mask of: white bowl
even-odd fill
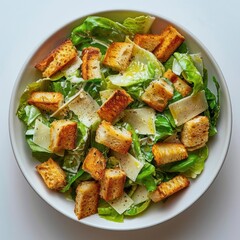
[[[124,223],[116,223],[105,220],[96,215],[91,216],[81,220],[79,222],[98,228],[116,230],[128,230],[144,228],[162,223],[174,217],[184,211],[200,198],[213,182],[221,168],[228,150],[231,134],[232,116],[230,99],[227,86],[223,76],[217,64],[205,46],[183,27],[173,22],[159,16],[155,16],[156,20],[151,28],[154,33],[159,33],[164,27],[170,23],[176,26],[179,31],[185,36],[187,45],[192,52],[201,52],[206,66],[208,70],[210,79],[213,75],[218,79],[221,89],[221,94],[220,98],[221,110],[220,118],[218,124],[218,134],[211,139],[209,143],[209,147],[210,153],[203,172],[196,180],[192,181],[190,187],[171,198],[163,204],[158,203],[153,205],[143,214],[135,218],[129,219],[125,219]],[[19,102],[20,97],[27,84],[39,78],[39,73],[35,70],[34,65],[44,56],[48,53],[68,36],[73,28],[79,25],[87,16],[85,16],[69,23],[54,33],[35,50],[23,67],[15,83],[12,94],[9,115],[9,127],[12,146],[18,164],[24,176],[35,191],[51,206],[66,216],[74,220],[78,221],[74,213],[74,202],[70,202],[65,199],[63,195],[48,190],[36,172],[35,167],[38,162],[32,158],[31,152],[25,140],[24,133],[24,127],[17,117],[16,112]],[[126,10],[128,11],[113,11],[93,13],[92,15],[104,16],[120,22],[129,16],[133,17],[145,14],[154,15],[149,13]],[[210,85],[210,89],[214,87]]]

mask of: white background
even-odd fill
[[[239,135],[240,109],[239,105],[240,85],[240,27],[240,4],[239,0],[217,1],[203,0],[199,1],[185,0],[160,0],[156,1],[146,0],[121,0],[117,1],[105,0],[97,1],[89,0],[85,1],[75,0],[45,0],[37,1],[27,0],[23,1],[11,0],[6,1],[0,0],[0,108],[1,112],[0,119],[0,148],[1,152],[0,163],[0,240],[25,239],[47,240],[52,239],[111,239],[115,240],[120,239],[163,239],[167,240],[176,239],[180,240],[191,239],[195,240],[202,239],[240,239],[240,182]],[[146,229],[128,232],[122,231],[109,231],[97,229],[83,225],[67,218],[46,204],[31,188],[22,174],[15,160],[11,147],[8,131],[8,111],[12,87],[23,63],[32,52],[47,36],[66,23],[79,17],[97,11],[110,9],[129,9],[153,12],[167,17],[187,28],[207,46],[219,65],[227,82],[231,97],[233,109],[233,131],[231,145],[225,162],[218,176],[207,192],[192,206],[184,212],[168,222]]]

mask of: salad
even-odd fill
[[[209,150],[207,146],[209,139],[217,133],[217,123],[220,111],[219,98],[219,85],[215,77],[209,78],[201,53],[190,52],[183,36],[174,26],[168,26],[159,33],[151,33],[151,27],[155,19],[151,16],[139,16],[134,18],[128,17],[121,23],[100,16],[89,16],[78,26],[74,28],[66,40],[35,65],[40,75],[38,79],[27,86],[20,99],[17,115],[26,127],[25,137],[34,158],[40,162],[35,168],[49,189],[56,191],[75,202],[74,211],[78,220],[94,214],[111,221],[122,222],[126,218],[136,217],[149,208],[151,204],[165,200],[177,192],[190,186],[190,182],[199,176],[204,169]],[[210,79],[216,87],[215,94],[207,86]]]

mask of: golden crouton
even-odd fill
[[[82,50],[82,63],[81,68],[82,72],[82,76],[84,80],[87,80],[101,78],[100,64],[101,54],[99,48],[93,47],[89,47]]]
[[[134,43],[135,43],[141,47],[151,52],[160,44],[162,37],[161,35],[153,34],[136,34],[134,37]]]
[[[49,158],[48,161],[42,163],[36,166],[36,169],[43,179],[48,188],[54,190],[61,190],[66,184],[66,175],[65,173],[58,164],[53,159]]]
[[[168,163],[177,161],[182,160],[188,157],[188,154],[186,149],[183,144],[179,143],[173,143],[159,142],[155,144],[154,144],[152,148],[153,155],[157,165],[160,165]]]
[[[99,198],[99,185],[97,182],[93,181],[84,181],[79,184],[76,189],[76,195],[74,212],[79,220],[86,217],[94,214],[97,213],[98,202]]]
[[[125,129],[120,130],[116,127],[115,127],[108,122],[103,120],[99,126],[96,132],[96,139],[95,137],[96,142],[100,143],[119,153],[126,154],[131,146],[132,140],[131,133]]]
[[[56,120],[51,123],[50,132],[50,148],[53,152],[57,152],[64,149],[68,150],[72,150],[76,147],[77,129],[77,123],[69,120]]]
[[[124,90],[116,90],[110,97],[101,107],[97,112],[100,117],[105,120],[112,123],[120,114],[133,100],[129,94]]]
[[[209,130],[209,119],[205,116],[198,116],[190,120],[183,125],[183,128],[181,134],[181,141],[185,146],[189,150],[194,150],[203,147],[208,140]]]
[[[183,189],[189,186],[190,182],[186,177],[182,175],[179,175],[166,182],[162,182],[157,188],[154,192],[150,193],[150,197],[153,202],[158,202],[166,198]]]
[[[164,74],[163,76],[166,78],[167,78],[172,82],[175,89],[184,97],[185,97],[191,93],[192,92],[192,88],[186,83],[187,82],[183,80],[179,77],[170,69],[168,69]]]
[[[127,67],[129,64],[133,48],[133,44],[132,43],[120,42],[113,42],[108,48],[103,61],[102,63],[107,66],[117,71],[124,71]]]
[[[71,40],[67,40],[64,42],[50,53],[50,54],[35,66],[38,70],[42,71],[43,73],[42,72],[43,77],[50,77],[55,73],[61,69],[68,63],[72,60],[77,56],[77,51],[75,47],[72,43]]]
[[[103,155],[99,150],[95,148],[91,148],[88,153],[83,163],[82,168],[82,169],[90,174],[95,180],[99,180],[102,179],[106,166],[106,160]]]
[[[151,107],[160,112],[162,112],[165,108],[167,106],[168,102],[173,96],[173,87],[165,81],[162,79],[158,79],[160,80],[155,80],[151,82],[149,86],[146,88],[144,93],[142,94],[141,99],[147,104]]]
[[[100,196],[106,201],[111,201],[121,196],[124,192],[124,186],[126,178],[126,176],[125,172],[119,169],[106,169],[105,172],[104,176],[101,182],[100,191]]]
[[[153,52],[158,59],[159,60],[162,62],[165,62],[174,52],[182,43],[185,39],[174,27],[170,26],[168,26],[161,34],[162,39],[161,43],[157,46]]]
[[[42,110],[49,112],[54,112],[62,105],[64,100],[64,96],[60,93],[56,92],[33,92],[28,100],[28,104],[33,105]]]

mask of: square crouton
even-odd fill
[[[208,140],[209,130],[209,119],[205,116],[198,116],[190,120],[183,125],[183,128],[181,134],[181,141],[185,146],[188,150],[194,150],[203,147]]]
[[[111,68],[116,71],[124,71],[127,67],[129,64],[132,53],[133,48],[133,44],[124,42],[113,42],[108,48],[103,61],[102,63],[107,66]]]
[[[182,44],[185,39],[173,26],[168,26],[161,34],[162,39],[161,43],[157,46],[153,52],[158,59],[159,60],[162,62],[163,62],[167,61],[169,57],[173,54],[176,49]]]
[[[188,157],[188,154],[186,149],[183,144],[179,143],[173,143],[159,142],[155,144],[154,144],[152,148],[153,155],[157,165],[160,165],[168,163],[177,161],[182,160]]]
[[[129,94],[124,90],[116,90],[101,107],[97,112],[101,119],[105,120],[112,123],[120,114],[133,100]]]
[[[64,100],[64,96],[60,93],[56,92],[33,92],[28,100],[28,104],[36,106],[38,108],[47,112],[54,112],[62,105]]]
[[[50,130],[50,149],[54,152],[58,152],[61,150],[72,150],[76,147],[77,129],[77,123],[69,120],[56,120],[51,123]]]
[[[176,90],[177,91],[184,97],[185,97],[191,93],[192,91],[192,87],[187,84],[186,81],[183,80],[179,77],[170,69],[168,69],[164,74],[163,76],[166,78],[167,78],[172,82],[174,87]]]
[[[82,72],[82,76],[84,80],[97,79],[101,78],[100,64],[101,54],[100,49],[95,47],[88,47],[82,50],[82,63],[81,68]]]
[[[76,195],[74,212],[79,220],[94,214],[97,213],[98,202],[99,198],[99,185],[97,182],[93,181],[84,181],[79,184],[76,189]]]
[[[95,137],[96,142],[100,143],[119,153],[126,154],[131,146],[132,140],[131,133],[125,129],[120,130],[116,127],[115,127],[108,122],[103,120],[99,126],[96,132],[96,139]]]
[[[66,184],[66,175],[65,173],[58,164],[58,163],[53,160],[54,159],[49,158],[48,161],[42,163],[36,166],[36,169],[39,174],[40,174],[48,188],[52,190],[61,190]]]
[[[95,148],[91,148],[88,153],[83,163],[82,168],[83,170],[87,172],[96,180],[101,180],[104,174],[104,173],[106,166],[106,160],[102,153],[97,149]]]
[[[134,43],[147,50],[151,52],[161,43],[162,36],[161,35],[153,34],[136,34],[134,37]]]
[[[157,188],[155,191],[150,194],[150,197],[153,202],[158,202],[164,199],[185,188],[189,186],[190,182],[186,177],[182,175],[179,175],[166,182],[162,182]]]
[[[124,192],[124,186],[126,178],[126,176],[125,172],[119,169],[106,169],[105,172],[104,176],[101,182],[100,191],[100,197],[104,199],[106,201],[111,201],[121,196]]]
[[[169,100],[173,97],[173,93],[174,91],[172,86],[162,79],[158,79],[160,80],[155,80],[150,83],[150,84],[145,90],[141,97],[142,101],[143,101],[151,107],[160,112],[161,112],[165,109],[167,105]]]
[[[77,56],[77,51],[75,47],[72,43],[71,40],[68,39],[55,49],[45,58],[37,64],[36,65],[35,67],[42,72],[43,77],[50,77],[55,73],[61,69],[68,63],[72,60]]]

